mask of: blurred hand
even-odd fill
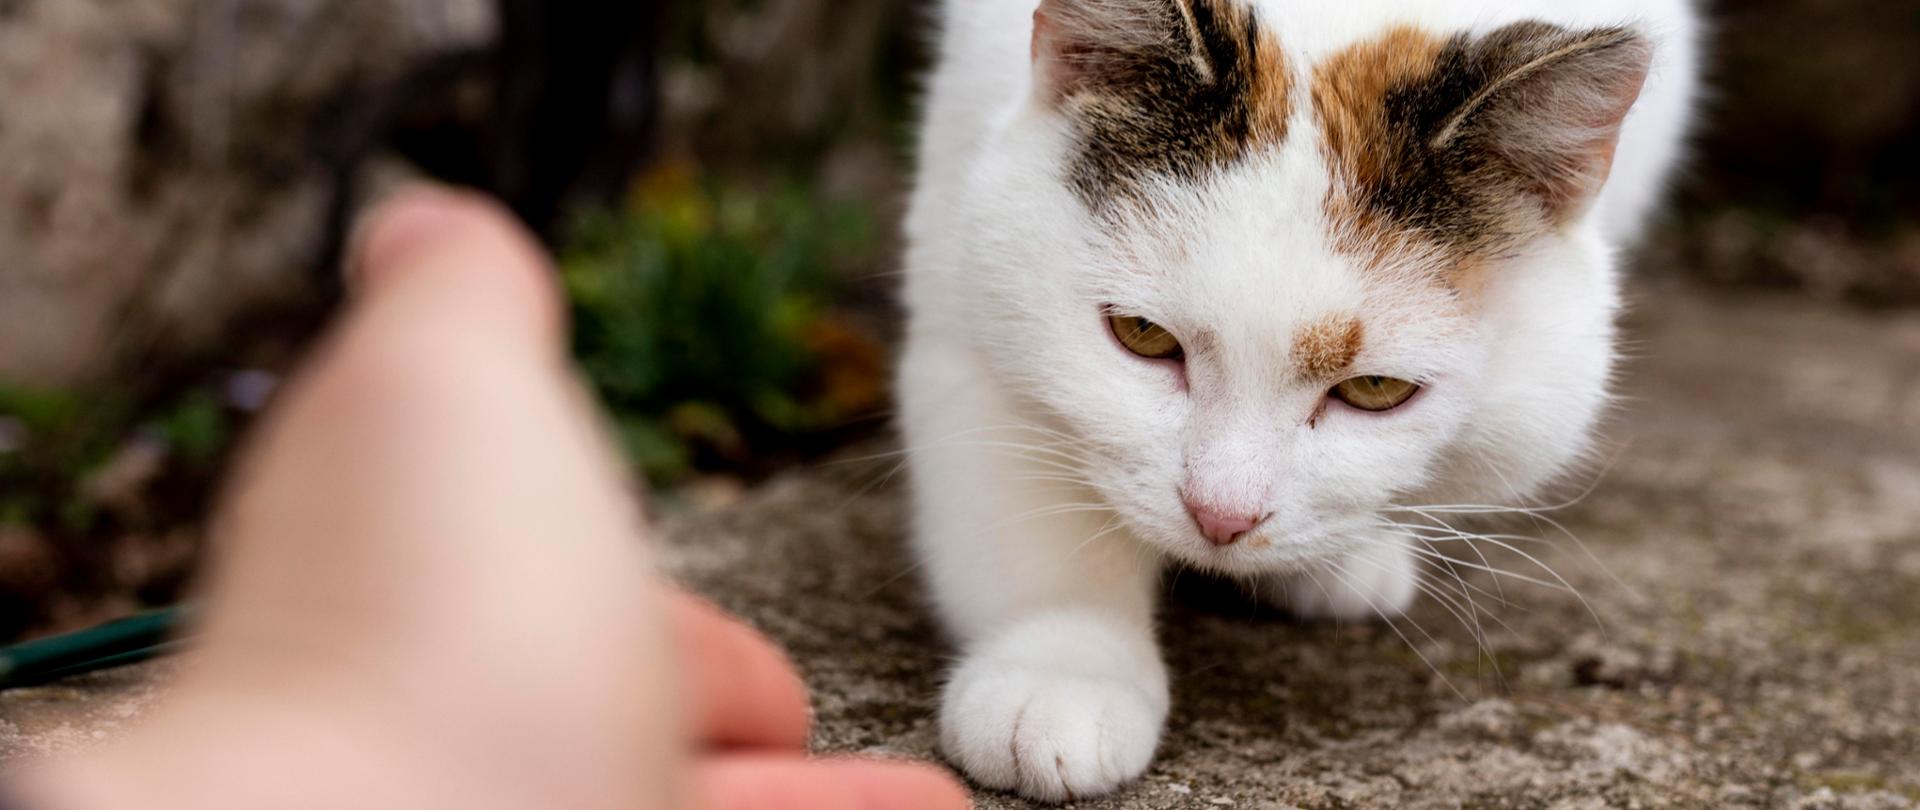
[[[302,376],[294,381],[243,458],[214,529],[214,562],[201,641],[165,707],[120,743],[23,775],[20,785],[32,807],[59,810],[106,808],[497,808],[937,810],[968,807],[964,793],[943,774],[919,765],[804,759],[809,720],[805,688],[781,654],[749,628],[651,578],[636,501],[564,352],[562,307],[550,270],[534,242],[496,207],[471,195],[419,189],[383,207],[362,231],[351,277],[356,299]]]

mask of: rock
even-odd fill
[[[15,384],[66,385],[99,380],[145,358],[178,356],[206,349],[236,321],[315,294],[312,278],[325,245],[336,166],[329,165],[328,116],[342,97],[378,88],[427,55],[477,46],[491,37],[488,0],[357,0],[324,4],[301,0],[10,0],[0,5],[0,184],[0,364],[0,378]]]

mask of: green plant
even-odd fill
[[[707,461],[736,463],[783,438],[831,428],[873,403],[838,394],[822,380],[847,349],[827,305],[839,267],[860,260],[873,241],[871,217],[863,208],[822,203],[791,184],[767,190],[699,181],[669,172],[644,185],[625,210],[589,214],[579,221],[560,261],[575,317],[574,346],[577,358],[614,415],[631,458],[654,481],[671,481]]]
[[[212,393],[196,387],[143,410],[134,400],[117,392],[0,386],[0,415],[19,433],[0,454],[0,524],[28,525],[70,536],[91,536],[107,530],[109,517],[86,484],[131,446],[140,442],[155,442],[163,455],[161,467],[143,478],[179,476],[209,479],[228,447],[233,433],[232,417]]]

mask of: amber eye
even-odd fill
[[[1420,389],[1419,385],[1409,381],[1383,376],[1365,376],[1350,379],[1339,384],[1331,391],[1331,396],[1360,410],[1372,412],[1385,412],[1399,407],[1409,401]]]
[[[1119,315],[1108,316],[1108,321],[1114,335],[1126,349],[1139,356],[1151,359],[1178,360],[1183,358],[1184,351],[1177,339],[1165,329],[1144,318]]]

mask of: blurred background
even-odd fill
[[[404,178],[429,176],[497,192],[553,246],[575,308],[577,356],[615,414],[632,463],[656,486],[663,509],[720,509],[765,476],[884,432],[897,244],[916,87],[925,58],[922,3],[887,0],[721,0],[612,4],[501,0],[0,0],[0,641],[85,625],[180,598],[191,585],[206,510],[233,446],[340,298],[333,267],[361,202]],[[1714,3],[1711,81],[1693,164],[1655,236],[1632,262],[1642,289],[1673,285],[1772,290],[1852,313],[1920,304],[1920,4],[1840,0],[1730,0]]]

